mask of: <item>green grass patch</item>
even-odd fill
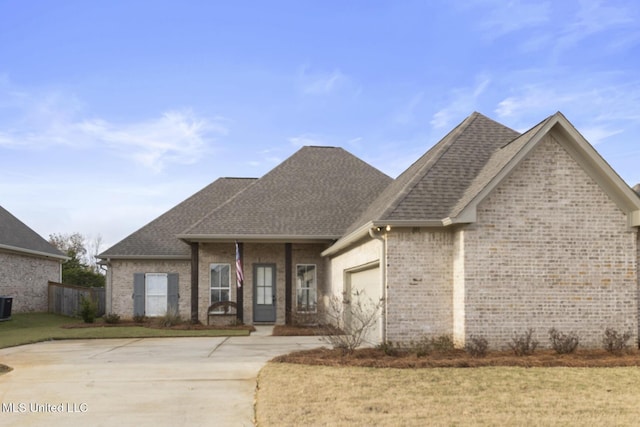
[[[62,328],[63,325],[78,324],[83,322],[79,319],[47,313],[28,313],[26,314],[14,314],[9,321],[0,322],[0,348],[3,348],[51,340],[80,339],[125,338],[183,337],[247,336],[250,332],[246,330],[224,329],[217,329],[183,330],[152,328],[141,326],[117,326],[103,327],[97,322],[96,327],[82,328]]]

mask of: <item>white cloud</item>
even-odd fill
[[[338,68],[330,72],[322,71],[313,71],[307,66],[302,66],[299,70],[297,79],[299,90],[306,95],[325,95],[330,94],[352,87],[352,84],[348,76],[342,73]]]
[[[161,171],[167,163],[190,164],[197,162],[202,156],[206,150],[212,133],[226,135],[228,131],[222,124],[198,117],[190,111],[171,111],[163,114],[160,118],[143,122],[117,126],[101,120],[87,120],[77,124],[78,129],[96,141],[101,141],[105,143],[123,157],[130,157],[139,164],[157,172]]]
[[[477,2],[475,5],[488,6],[489,10],[487,16],[480,18],[479,25],[485,36],[491,38],[497,38],[513,32],[539,26],[545,24],[550,20],[551,8],[551,2],[530,2],[518,0],[514,0],[507,2],[500,0],[491,0],[493,1]]]
[[[430,123],[435,129],[449,127],[454,120],[458,120],[468,115],[471,111],[475,110],[480,97],[486,90],[491,82],[490,78],[486,76],[479,76],[475,86],[471,88],[458,88],[451,91],[451,95],[452,101],[444,108],[438,111],[434,114]]]
[[[216,136],[228,134],[227,121],[221,117],[207,118],[200,117],[191,110],[169,111],[164,113],[158,118],[142,121],[116,124],[100,118],[85,118],[82,102],[75,96],[58,91],[50,91],[42,93],[32,93],[25,91],[15,91],[5,79],[0,85],[0,97],[4,101],[0,107],[3,113],[2,130],[0,130],[0,145],[8,148],[37,150],[52,146],[65,146],[79,149],[105,147],[120,156],[131,160],[158,173],[168,164],[191,164],[200,159]]]

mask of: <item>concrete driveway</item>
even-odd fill
[[[317,347],[323,345],[317,337],[268,337],[271,328],[260,327],[258,332],[248,337],[121,339],[58,341],[41,343],[0,350],[0,362],[13,367],[13,371],[0,377],[0,425],[7,426],[206,426],[252,426],[253,408],[257,373],[270,358],[292,351]]]

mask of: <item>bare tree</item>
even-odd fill
[[[351,295],[344,295],[344,299],[334,295],[330,299],[325,315],[329,323],[323,335],[323,339],[334,348],[339,348],[345,353],[351,353],[364,343],[371,330],[373,329],[380,318],[383,300],[375,301],[368,297],[364,291],[354,290]]]

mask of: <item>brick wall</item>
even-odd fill
[[[179,282],[179,300],[178,304],[180,316],[184,319],[190,319],[190,284],[191,278],[190,261],[186,260],[112,260],[108,270],[106,296],[107,301],[106,306],[107,312],[119,314],[124,319],[131,319],[133,315],[133,282],[135,273],[177,273]]]
[[[607,327],[632,331],[637,341],[638,292],[637,265],[638,252],[636,230],[628,227],[626,216],[568,154],[553,136],[549,135],[534,150],[478,207],[477,223],[464,230],[464,256],[465,336],[473,334],[487,336],[492,347],[503,347],[515,333],[532,327],[541,345],[548,345],[548,328],[555,327],[564,332],[576,331],[585,346],[600,347],[603,330]]]
[[[60,282],[61,265],[59,261],[7,252],[0,252],[0,296],[8,296],[13,298],[12,305],[12,313],[31,312],[46,312],[48,308],[48,281]]]
[[[447,230],[425,229],[396,229],[387,234],[387,339],[394,342],[416,340],[425,335],[434,336],[453,333],[453,313],[452,309],[453,291],[453,251],[454,241],[452,233]]]

